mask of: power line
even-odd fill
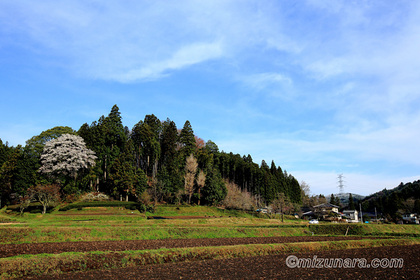
[[[339,174],[338,176],[338,180],[339,186],[338,184],[339,191],[340,193],[344,193],[344,182],[343,178],[344,178],[343,174]]]

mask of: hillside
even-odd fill
[[[92,191],[105,193],[118,200],[151,200],[155,202],[199,204],[216,205],[221,203],[227,195],[226,181],[233,182],[243,190],[256,196],[261,204],[268,203],[276,198],[279,193],[283,193],[293,203],[301,203],[301,189],[297,180],[272,161],[269,166],[264,160],[259,164],[253,162],[251,155],[242,155],[219,151],[217,144],[210,140],[205,141],[194,134],[191,124],[187,119],[181,129],[168,118],[164,121],[152,114],[146,116],[131,128],[124,126],[118,106],[114,104],[108,116],[102,116],[91,124],[84,123],[77,131],[70,127],[58,126],[42,132],[28,140],[25,146],[10,147],[0,140],[0,203],[10,203],[26,195],[28,189],[39,184],[59,184],[62,198],[72,201],[77,195]]]
[[[364,211],[374,211],[375,209],[385,217],[390,217],[395,220],[400,218],[402,214],[411,213],[420,213],[420,180],[415,181],[407,183],[402,183],[398,186],[394,188],[389,190],[385,189],[381,191],[375,193],[366,197],[362,200],[362,204]]]
[[[335,198],[339,198],[341,205],[348,205],[349,201],[349,199],[350,193],[336,193],[338,194],[333,194]],[[353,199],[356,203],[356,201],[360,201],[364,199],[365,197],[365,196],[357,194],[352,193]],[[327,201],[330,201],[331,197],[331,195],[327,195],[326,197]]]

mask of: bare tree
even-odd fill
[[[188,196],[188,202],[190,205],[191,201],[191,197],[194,191],[194,181],[197,170],[198,164],[196,158],[192,155],[194,154],[190,154],[190,156],[186,158],[185,175],[184,177],[185,181],[185,189],[186,193]]]
[[[59,193],[60,189],[58,185],[38,185],[28,189],[28,195],[36,200],[40,202],[43,207],[42,215],[43,214],[45,214],[48,206],[52,206],[52,205],[60,200],[60,196]]]
[[[228,208],[247,210],[251,210],[255,209],[257,204],[257,200],[255,196],[245,190],[241,190],[240,187],[232,182],[226,181],[225,183],[227,190],[227,194],[223,202],[224,206]]]
[[[284,220],[284,213],[288,212],[289,210],[293,208],[293,204],[292,204],[287,196],[286,197],[284,193],[278,193],[277,197],[276,199],[272,201],[272,208],[275,214],[276,213],[280,213],[282,217],[282,223]]]
[[[25,209],[29,207],[30,203],[31,203],[33,198],[28,194],[24,195],[26,196],[20,196],[19,199],[19,203],[20,215],[22,216],[24,212]]]
[[[310,206],[310,186],[304,181],[303,180],[300,184],[301,190],[301,197],[303,205],[304,206]]]
[[[206,174],[201,170],[200,170],[197,178],[198,192],[198,197],[199,197],[198,201],[198,205],[200,205],[201,195],[201,189],[204,187],[206,179]]]

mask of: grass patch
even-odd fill
[[[195,227],[187,224],[183,225],[174,225],[168,224],[145,226],[125,226],[117,227],[107,226],[101,227],[97,226],[73,227],[39,227],[35,228],[27,227],[0,227],[0,243],[5,244],[28,243],[57,242],[82,241],[133,240],[162,239],[182,239],[236,237],[261,237],[284,236],[298,236],[307,235],[304,228],[251,227],[230,225],[221,227],[201,224],[199,219]]]
[[[91,202],[80,202],[69,204],[65,206],[60,208],[59,211],[67,211],[72,209],[76,209],[80,210],[87,207],[123,207],[127,209],[134,210],[143,210],[143,213],[146,208],[144,205],[138,202],[126,201],[95,201]]]
[[[309,225],[309,230],[315,234],[328,235],[345,235],[346,233],[349,235],[358,235],[387,236],[397,236],[416,237],[420,237],[420,227],[417,225],[408,225],[386,224],[320,224],[318,225]]]
[[[238,217],[251,218],[254,216],[243,211],[222,209],[214,207],[206,206],[191,206],[185,205],[179,206],[171,205],[169,206],[160,206],[156,208],[153,215],[160,216],[172,217],[177,216],[187,216],[210,217]]]

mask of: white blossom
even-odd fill
[[[45,144],[41,158],[42,167],[38,170],[43,173],[52,174],[60,174],[69,175],[75,177],[80,169],[86,169],[95,165],[95,161],[96,157],[94,152],[86,147],[85,143],[82,137],[76,135],[64,134],[59,137],[50,141]]]

